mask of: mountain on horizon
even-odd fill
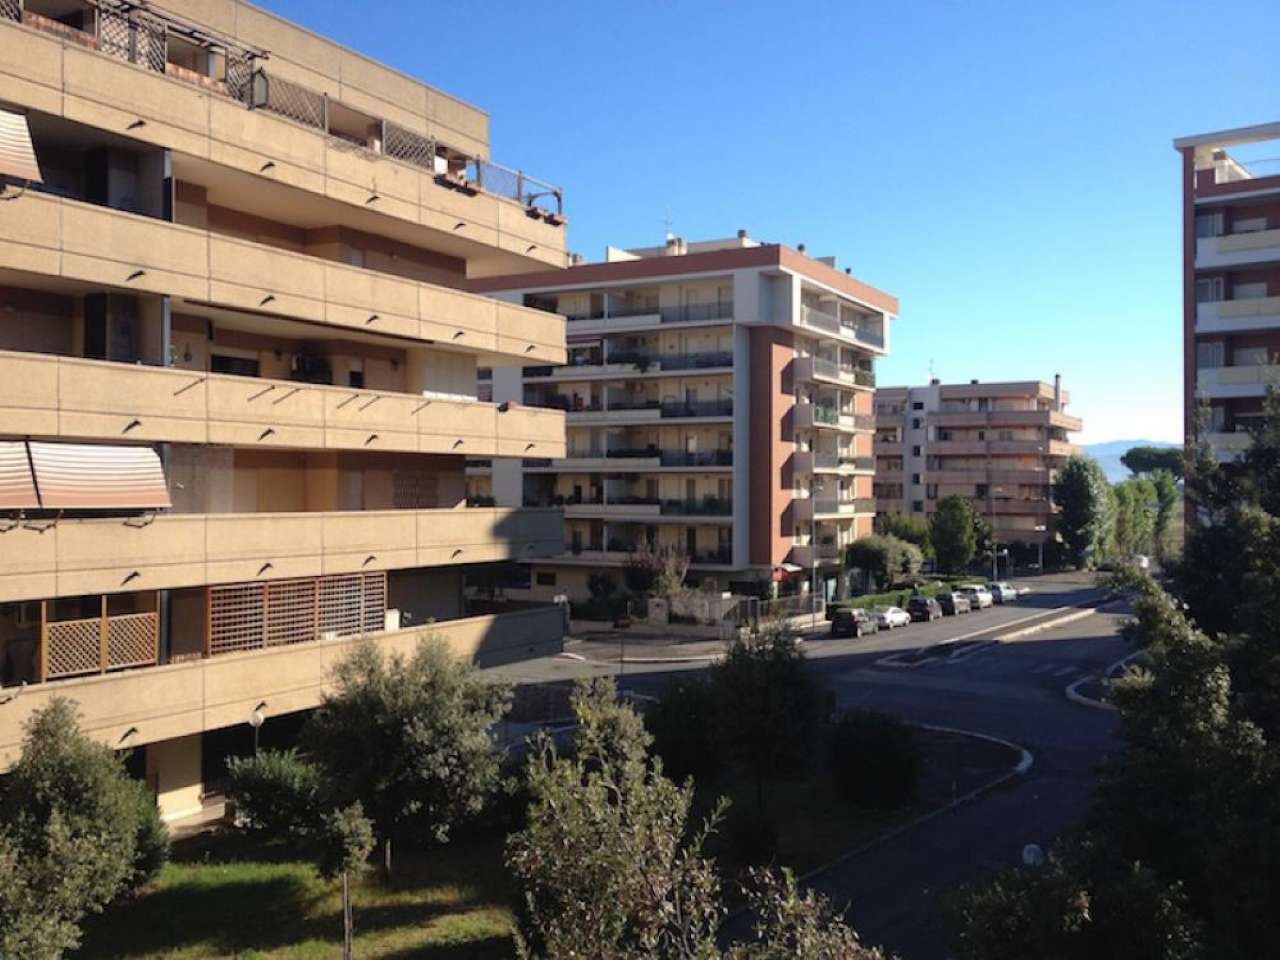
[[[1099,443],[1082,445],[1082,450],[1098,462],[1111,483],[1121,482],[1129,477],[1129,472],[1120,459],[1130,448],[1141,446],[1164,448],[1178,447],[1180,445],[1172,442],[1138,439],[1132,440],[1118,440]]]

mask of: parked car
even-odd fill
[[[953,615],[970,612],[972,608],[969,600],[964,594],[956,592],[938,594],[937,600],[944,614]]]
[[[1003,604],[1017,601],[1018,593],[1017,589],[1007,582],[998,582],[991,584],[990,588],[993,598],[996,603]]]
[[[930,622],[942,618],[944,614],[941,607],[936,599],[920,595],[914,595],[908,599],[907,612],[913,621]]]
[[[993,594],[983,585],[967,585],[959,588],[960,592],[964,594],[968,600],[972,609],[981,609],[989,607],[994,603]]]
[[[912,621],[911,615],[901,608],[895,606],[879,607],[876,612],[876,620],[878,628],[892,629],[899,626],[908,626]]]
[[[833,616],[830,629],[830,637],[859,637],[878,632],[878,626],[875,617],[862,608],[845,607],[837,610]]]

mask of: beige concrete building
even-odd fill
[[[362,635],[405,650],[424,629],[444,637],[458,654],[487,664],[559,649],[563,619],[554,607],[482,603],[469,597],[466,580],[495,564],[553,555],[563,548],[561,510],[466,506],[466,458],[563,457],[564,412],[479,397],[476,368],[565,361],[565,321],[556,314],[467,292],[476,277],[564,267],[566,230],[560,190],[490,161],[487,116],[480,110],[239,0],[167,0],[159,5],[75,0],[0,0],[0,703],[0,771],[15,761],[25,719],[57,693],[75,699],[86,731],[114,747],[140,748],[147,777],[167,817],[193,812],[218,765],[205,748],[212,733],[301,711],[317,704],[330,665]]]
[[[564,507],[564,553],[554,561],[532,564],[532,595],[585,597],[591,573],[604,571],[621,584],[622,569],[642,544],[674,548],[690,558],[690,582],[712,578],[723,589],[749,581],[776,580],[784,593],[834,589],[842,546],[871,530],[874,506],[871,493],[874,361],[887,353],[898,301],[835,267],[835,260],[753,240],[743,231],[735,238],[698,242],[672,237],[663,246],[625,250],[610,247],[603,262],[575,265],[565,271],[480,281],[473,285],[509,302],[556,311],[568,318],[568,364],[539,364],[493,372],[493,398],[566,411],[569,449],[564,457],[536,457],[476,466],[473,491],[509,506]]]
[[[997,544],[1042,544],[1053,537],[1051,486],[1063,461],[1080,450],[1069,441],[1069,433],[1082,430],[1082,421],[1066,412],[1069,396],[1056,375],[1053,383],[1025,382],[943,384],[936,380],[923,387],[889,387],[876,390],[875,493],[877,514],[931,515],[940,499],[953,495],[966,496],[991,525]]]

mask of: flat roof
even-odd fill
[[[603,285],[756,267],[775,267],[788,270],[831,288],[849,297],[896,316],[899,309],[898,299],[841,271],[781,244],[760,244],[759,246],[608,262],[581,264],[566,269],[474,279],[468,282],[468,289],[482,293],[493,292],[547,290],[586,285]]]
[[[1177,138],[1173,140],[1173,147],[1178,150],[1206,146],[1225,146],[1276,139],[1280,139],[1280,121],[1266,123]]]

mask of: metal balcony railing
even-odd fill
[[[733,462],[733,452],[729,450],[715,450],[711,451],[661,451],[661,465],[665,467],[731,466]]]
[[[714,417],[729,416],[733,414],[733,402],[731,397],[722,399],[699,401],[681,401],[665,402],[661,404],[661,416],[666,418]]]
[[[662,513],[670,515],[711,516],[728,516],[732,514],[732,501],[728,499],[721,499],[717,497],[708,497],[701,499],[671,499],[662,502]]]
[[[660,309],[661,322],[668,323],[694,322],[716,320],[731,320],[734,314],[732,302],[724,303],[717,302],[704,304],[689,304],[677,306],[664,307]]]

